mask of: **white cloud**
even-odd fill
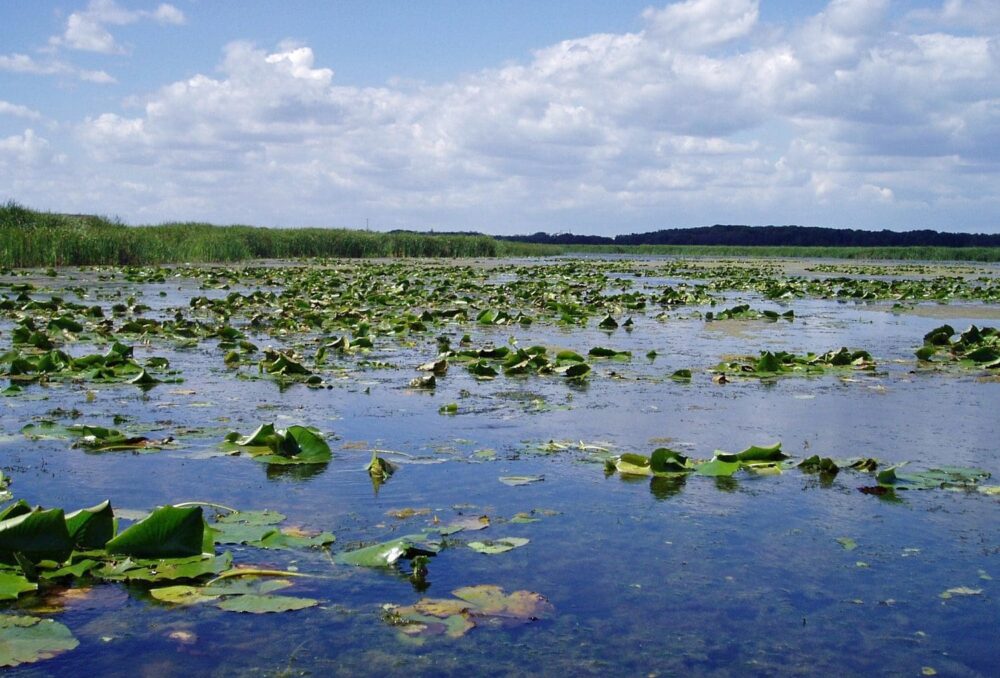
[[[0,166],[7,165],[22,166],[38,164],[49,157],[49,142],[45,139],[36,135],[34,131],[29,128],[19,135],[15,135],[0,139]]]
[[[11,103],[0,99],[0,115],[6,115],[35,120],[41,119],[41,115],[36,111],[25,106]]]
[[[0,55],[0,71],[5,71],[26,74],[54,76],[61,75],[99,84],[110,84],[118,81],[105,71],[81,69],[73,65],[57,59],[51,59],[44,61],[39,61],[30,56],[23,54],[16,53],[7,55]]]
[[[176,7],[165,3],[158,6],[156,10],[149,16],[159,23],[164,24],[181,25],[186,22],[186,18],[182,11]]]
[[[648,32],[664,43],[668,48],[685,50],[709,48],[748,35],[757,23],[759,12],[759,0],[685,0],[659,9],[647,8],[642,15],[648,23]]]
[[[923,27],[970,29],[982,30],[986,28],[996,30],[1000,25],[1000,4],[993,0],[945,0],[940,8],[923,8],[911,11],[906,18],[914,24]]]
[[[49,41],[50,45],[57,47],[62,46],[72,49],[109,54],[119,54],[128,51],[118,43],[106,26],[117,26],[133,24],[141,20],[151,20],[164,25],[179,25],[185,23],[185,17],[182,11],[170,4],[161,4],[154,11],[129,10],[119,5],[113,0],[91,0],[85,10],[71,13],[67,19],[66,26],[61,36],[53,36]]]
[[[539,228],[608,231],[710,222],[829,223],[833,213],[842,225],[925,225],[928,218],[958,227],[956,213],[993,225],[1000,186],[1000,37],[990,31],[950,31],[943,18],[930,30],[910,17],[893,25],[885,0],[834,0],[819,14],[778,31],[759,25],[758,2],[748,0],[689,0],[644,12],[645,26],[635,33],[591,35],[544,47],[523,62],[487,69],[440,85],[342,86],[307,44],[285,43],[270,51],[244,41],[226,45],[219,67],[167,85],[140,99],[138,110],[105,113],[85,119],[75,130],[94,172],[73,176],[73,194],[134,219],[202,218],[225,222],[359,224],[368,216],[381,225],[466,227],[513,232]],[[90,4],[100,26],[119,25],[134,15],[109,2]]]

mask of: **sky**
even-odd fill
[[[607,235],[713,224],[786,224],[874,229],[1000,232],[1000,0],[687,0],[669,3],[593,0],[440,0],[262,1],[10,0],[0,3],[0,199],[55,212],[102,214],[133,224],[196,220],[228,224],[470,230],[496,234],[547,232]]]

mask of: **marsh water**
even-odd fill
[[[995,370],[919,365],[914,355],[926,332],[946,322],[956,328],[1000,325],[1000,305],[976,299],[914,300],[822,298],[810,295],[767,300],[752,284],[711,290],[715,303],[615,308],[615,296],[629,290],[653,296],[665,286],[706,283],[653,259],[574,263],[599,268],[606,302],[580,323],[537,312],[532,323],[486,324],[460,319],[375,337],[371,349],[333,357],[317,369],[322,387],[271,379],[253,365],[227,366],[217,337],[181,342],[153,335],[129,337],[137,359],[164,356],[181,381],[147,387],[68,380],[26,384],[18,394],[0,399],[0,465],[16,498],[69,510],[108,499],[122,516],[184,501],[202,501],[249,510],[272,509],[305,532],[330,531],[337,539],[328,549],[265,550],[246,546],[217,546],[243,565],[303,572],[289,591],[321,601],[309,609],[273,614],[240,614],[208,605],[172,606],[151,598],[148,583],[69,583],[5,604],[4,612],[52,618],[67,626],[80,643],[74,650],[12,670],[27,675],[592,675],[995,675],[1000,659],[1000,497],[981,490],[1000,478],[1000,384]],[[191,300],[281,290],[310,266],[289,261],[219,276],[211,269],[172,268],[153,280],[105,268],[3,275],[6,298],[46,300],[54,296],[103,307],[114,325],[135,315],[164,319],[181,315],[233,326],[259,347],[294,348],[308,358],[328,332],[252,321],[260,311],[235,308],[223,319],[192,306]],[[480,624],[462,635],[407,635],[386,621],[385,604],[407,605],[481,583],[542,594],[553,611],[529,624]],[[592,369],[584,380],[532,374],[479,379],[455,360],[433,389],[411,387],[418,366],[437,357],[443,335],[455,349],[467,333],[467,346],[544,346],[586,355],[595,345],[632,353],[629,359],[587,359]],[[791,461],[765,474],[742,470],[729,477],[624,475],[605,468],[617,455],[669,447],[697,460],[779,441]],[[858,490],[877,485],[871,474],[844,468],[834,476],[805,473],[792,463],[814,455],[836,459],[869,458],[910,468],[973,467],[993,474],[975,486],[901,490],[882,495]],[[334,457],[326,464],[271,466],[221,448],[228,431],[247,433],[264,423],[313,425],[325,435]],[[871,353],[874,370],[832,370],[813,376],[713,379],[712,369],[725,357],[775,351],[822,353],[843,346]],[[377,569],[333,563],[332,554],[480,515],[490,520],[487,529],[449,535],[416,584],[407,559]],[[549,261],[394,264],[384,284],[410,278],[415,287],[429,270],[438,286],[454,265],[467,272],[456,284],[481,290],[536,275],[542,295]],[[21,428],[40,421],[102,425],[172,442],[161,449],[94,453],[57,438],[28,439]],[[794,313],[794,320],[705,320],[703,312],[739,304]],[[529,543],[493,556],[474,551],[468,541],[523,536]],[[373,450],[397,467],[387,481],[374,485],[365,469]],[[70,354],[104,349],[110,338],[82,333],[62,346]],[[4,347],[24,313],[8,306],[0,332]],[[326,262],[342,282],[372,263]],[[971,265],[958,275],[995,280],[1000,270]],[[856,275],[861,279],[923,276],[890,270]],[[606,310],[620,322],[615,330],[597,327]],[[536,481],[512,487],[500,478],[534,476]],[[690,381],[669,378],[679,368],[693,371]]]

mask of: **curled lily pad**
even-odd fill
[[[838,473],[839,469],[838,465],[830,458],[826,457],[821,458],[817,455],[814,455],[797,464],[799,468],[808,473],[818,473],[832,475]]]
[[[380,481],[385,481],[395,472],[396,468],[392,463],[383,458],[379,457],[375,451],[372,451],[372,457],[366,469],[371,477]]]
[[[328,444],[315,429],[299,425],[293,425],[283,430],[276,429],[271,423],[261,425],[249,435],[241,437],[237,434],[227,435],[227,441],[239,447],[245,448],[254,459],[265,463],[279,465],[310,464],[320,464],[328,462],[333,458]]]
[[[649,461],[651,470],[655,472],[668,472],[672,473],[683,472],[689,472],[692,470],[688,465],[688,457],[668,448],[663,447],[655,449],[650,457]]]
[[[748,464],[762,462],[770,462],[781,461],[789,457],[781,451],[781,442],[768,446],[751,446],[741,452],[733,454],[719,452],[715,455],[717,459],[728,462],[740,462]]]
[[[152,514],[128,528],[106,544],[107,553],[127,555],[143,558],[171,558],[195,556],[202,553],[204,530],[204,521],[201,506],[179,508],[168,505],[156,509]]]
[[[73,541],[68,531],[63,509],[34,509],[0,521],[0,562],[13,564],[23,559],[33,562],[49,560],[61,563],[68,558],[73,548]]]
[[[428,375],[412,379],[409,383],[410,388],[432,390],[436,388],[436,378],[434,373]]]
[[[108,500],[93,507],[78,510],[65,516],[68,531],[75,546],[81,549],[102,549],[114,535],[115,527],[114,513]]]

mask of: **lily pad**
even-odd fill
[[[705,476],[720,477],[726,477],[731,476],[737,472],[740,468],[740,463],[735,461],[725,461],[718,458],[713,459],[713,460],[696,465],[694,469],[696,474]]]
[[[15,555],[33,562],[44,560],[63,562],[68,558],[73,548],[73,542],[68,531],[63,509],[35,509],[0,521],[0,562],[11,564],[19,562]]]
[[[204,530],[203,512],[200,506],[181,508],[165,506],[156,509],[147,517],[129,527],[113,539],[107,542],[106,548],[108,553],[127,555],[143,558],[171,558],[195,556],[202,553]]]
[[[256,430],[247,436],[240,437],[236,434],[227,435],[227,441],[239,447],[245,448],[250,455],[258,461],[274,465],[319,464],[328,462],[333,458],[328,444],[315,429],[299,425],[293,425],[283,430],[277,430],[272,423],[260,425]]]
[[[476,552],[489,555],[493,555],[507,552],[514,549],[528,544],[530,540],[526,538],[510,537],[504,537],[493,540],[468,542],[467,546]]]
[[[27,616],[0,615],[0,666],[11,667],[51,658],[77,647],[79,643],[66,626],[53,620]]]
[[[499,478],[500,482],[510,486],[521,486],[543,481],[545,476],[537,475],[525,475],[523,476],[504,476]]]
[[[412,558],[417,555],[435,555],[440,548],[430,535],[419,534],[405,536],[400,538],[337,554],[333,559],[335,563],[369,567],[389,567],[399,560]]]
[[[0,571],[0,600],[12,600],[17,599],[20,594],[38,589],[38,585],[21,575],[10,572],[4,572]]]
[[[499,587],[491,585],[462,587],[453,591],[454,598],[425,598],[410,606],[386,606],[386,620],[406,635],[415,636],[445,635],[452,638],[461,637],[477,626],[498,627],[523,624],[549,617],[553,612],[553,606],[540,594],[523,590],[507,594]]]
[[[226,598],[216,603],[216,607],[233,612],[260,614],[285,612],[303,609],[318,605],[320,601],[310,598],[276,595],[245,594]]]

